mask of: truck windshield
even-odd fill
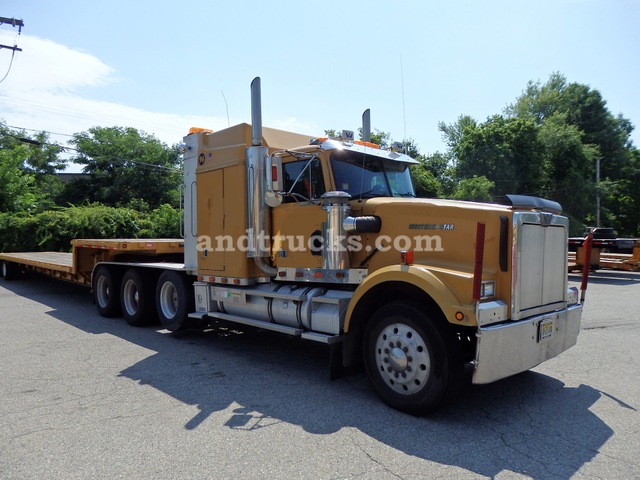
[[[341,150],[336,150],[331,155],[331,164],[337,190],[348,192],[353,198],[394,197],[416,197],[410,175],[409,164],[367,155]]]

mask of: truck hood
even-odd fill
[[[379,197],[360,201],[355,201],[351,203],[353,214],[370,215],[396,214],[400,213],[404,216],[409,216],[413,215],[420,216],[436,211],[445,211],[451,214],[466,212],[491,212],[501,214],[507,214],[512,211],[512,207],[496,204],[482,203],[454,200],[438,199],[416,198],[400,198]]]

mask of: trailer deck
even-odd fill
[[[126,257],[129,262],[135,261],[143,263],[158,263],[159,259],[178,261],[184,250],[184,241],[180,239],[76,239],[71,242],[73,252],[22,252],[0,253],[0,260],[7,264],[28,270],[36,271],[45,275],[79,284],[90,285],[92,271],[96,264],[102,262],[117,262],[119,258]],[[170,269],[175,269],[178,264],[174,264]]]

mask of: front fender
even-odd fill
[[[354,293],[345,316],[344,331],[348,332],[354,310],[362,298],[375,287],[388,282],[399,282],[408,284],[418,288],[431,298],[440,308],[448,321],[455,324],[471,326],[475,325],[475,306],[472,302],[465,304],[460,300],[453,290],[444,283],[441,278],[454,277],[456,282],[469,284],[470,293],[473,275],[468,273],[423,266],[424,265],[392,265],[380,269],[367,276]],[[455,316],[457,312],[461,312],[465,315],[462,321],[457,320]]]

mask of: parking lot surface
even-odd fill
[[[9,283],[0,278],[0,479],[421,479],[530,478],[625,479],[640,478],[640,381],[640,273],[600,271],[592,276],[577,346],[531,371],[490,385],[466,386],[458,400],[428,417],[418,418],[389,409],[376,398],[363,373],[328,381],[328,352],[323,346],[244,327],[219,328],[173,335],[157,327],[132,328],[121,319],[103,319],[97,313],[87,289],[37,276]],[[571,284],[578,285],[579,277],[570,275]]]

